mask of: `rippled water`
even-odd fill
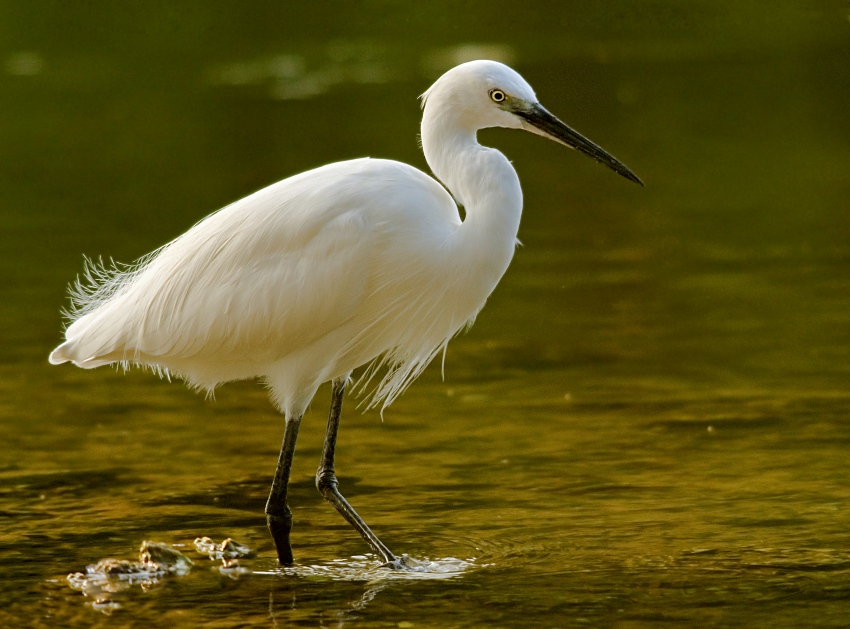
[[[331,15],[278,3],[234,4],[82,5],[73,11],[54,4],[0,2],[0,169],[0,217],[3,229],[0,376],[0,620],[4,626],[319,626],[323,627],[846,626],[850,611],[849,336],[850,206],[846,15],[778,2],[769,14],[733,3],[640,3],[631,9],[554,2],[533,11],[512,3],[343,8]],[[473,328],[449,346],[445,382],[433,367],[383,416],[360,412],[347,400],[336,461],[342,490],[393,552],[408,554],[418,571],[384,571],[313,486],[330,392],[323,387],[303,423],[292,478],[295,567],[278,567],[262,515],[283,427],[258,383],[227,384],[211,401],[150,374],[49,367],[45,356],[58,341],[65,286],[81,268],[81,254],[130,261],[176,236],[205,214],[274,180],[331,161],[365,155],[395,158],[425,167],[416,145],[418,96],[441,70],[472,55],[509,60],[528,78],[547,107],[631,166],[649,185],[640,189],[570,151],[527,135],[490,130],[480,137],[512,157],[524,186],[526,208],[516,260]],[[66,577],[106,558],[135,560],[144,539],[175,546],[194,561],[191,571],[120,590],[105,607],[71,587]],[[256,552],[229,572],[192,548],[198,536],[238,539]]]

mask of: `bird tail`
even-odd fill
[[[71,361],[72,360],[69,353],[69,342],[65,342],[53,350],[50,354],[48,359],[50,363],[56,365]]]
[[[115,351],[122,345],[120,332],[121,314],[109,307],[114,304],[114,299],[138,273],[142,265],[119,265],[113,262],[108,268],[101,260],[96,262],[86,258],[83,275],[70,288],[71,306],[62,311],[69,323],[65,331],[65,341],[51,352],[48,359],[51,364],[70,362],[81,368],[90,369],[122,360],[120,353]]]
[[[48,359],[50,363],[56,365],[70,362],[79,367],[86,369],[92,369],[115,361],[105,359],[101,357],[91,357],[85,358],[81,357],[79,350],[79,343],[69,340],[56,347],[49,355]]]

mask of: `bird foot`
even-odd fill
[[[404,554],[399,557],[394,557],[393,559],[382,564],[381,567],[393,570],[411,571],[415,571],[415,562],[409,558],[408,554]]]

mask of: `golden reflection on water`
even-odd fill
[[[497,622],[489,607],[530,605],[524,621],[571,610],[580,617],[610,618],[613,605],[628,608],[636,621],[660,605],[664,616],[685,621],[693,608],[792,601],[838,600],[850,590],[850,553],[844,548],[848,485],[843,462],[847,445],[846,396],[793,395],[671,391],[642,381],[626,382],[627,393],[604,388],[556,396],[558,374],[543,370],[533,378],[505,373],[499,383],[461,382],[452,387],[428,376],[385,419],[348,412],[341,435],[338,469],[344,491],[391,548],[416,558],[459,557],[455,578],[476,594],[462,598],[476,618]],[[345,618],[356,608],[374,620],[392,611],[397,596],[415,595],[445,605],[467,589],[404,593],[384,582],[376,563],[362,557],[363,543],[319,497],[311,483],[322,437],[323,413],[315,409],[306,420],[293,473],[294,543],[298,564],[293,570],[277,570],[261,514],[281,422],[264,408],[263,391],[248,384],[225,388],[214,404],[146,376],[108,374],[101,380],[105,399],[120,389],[128,396],[123,409],[93,396],[77,412],[105,420],[65,453],[53,452],[54,472],[5,471],[4,503],[17,505],[3,536],[7,566],[41,557],[58,583],[38,585],[34,590],[66,620],[75,616],[73,592],[61,590],[62,571],[78,570],[104,556],[126,557],[142,536],[177,544],[204,534],[233,537],[260,551],[251,575],[234,582],[203,564],[187,577],[173,580],[154,600],[138,590],[121,599],[121,613],[140,619],[164,612],[162,598],[168,591],[169,606],[201,601],[223,586],[229,595],[217,607],[260,614],[256,606],[271,595],[273,613],[282,618],[322,618],[331,597]],[[318,582],[372,583],[348,588],[345,602],[337,586],[315,598]],[[54,523],[61,527],[33,529],[32,522]],[[232,429],[234,415],[240,418],[239,430]],[[207,615],[185,617],[190,624]]]
[[[222,7],[209,12],[206,31],[187,13],[179,39],[162,35],[172,13],[131,16],[147,33],[137,36],[117,9],[40,14],[30,3],[2,4],[26,42],[2,54],[0,101],[12,124],[0,125],[0,164],[9,175],[0,189],[4,239],[0,263],[6,289],[0,324],[7,332],[0,355],[0,625],[29,626],[443,626],[845,626],[850,598],[850,559],[847,542],[850,347],[847,342],[848,277],[845,83],[836,79],[846,44],[790,2],[775,5],[765,28],[761,10],[722,3],[710,12],[668,3],[664,13],[553,3],[546,23],[500,4],[507,29],[492,28],[497,16],[450,37],[431,4],[400,21],[382,11],[326,16],[311,31],[309,11],[296,10],[302,37],[281,37],[273,9],[237,19]],[[525,189],[526,207],[516,260],[470,333],[452,342],[444,382],[432,368],[384,416],[362,414],[347,402],[337,451],[341,489],[392,550],[449,570],[429,579],[386,579],[368,558],[363,542],[320,497],[313,486],[329,394],[323,388],[303,424],[293,469],[295,569],[278,570],[262,516],[283,424],[256,383],[226,384],[212,402],[147,374],[50,368],[44,358],[59,336],[58,307],[84,253],[130,261],[178,234],[211,210],[279,178],[333,160],[370,154],[424,165],[416,145],[418,102],[438,65],[484,50],[510,56],[548,106],[633,166],[649,184],[639,192],[571,153],[508,133],[481,133],[513,159]],[[130,558],[143,539],[186,545],[203,535],[234,538],[257,550],[251,574],[232,580],[209,561],[148,591],[129,590],[108,618],[67,585],[66,575],[106,557]],[[398,41],[346,32],[364,21],[403,30]],[[120,25],[121,41],[103,40],[105,19]]]

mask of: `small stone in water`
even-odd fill
[[[224,575],[228,576],[233,579],[237,579],[241,576],[252,573],[251,569],[241,565],[238,558],[222,558],[222,564],[219,568],[219,572]]]
[[[145,541],[140,548],[140,560],[136,561],[108,558],[88,566],[85,574],[79,572],[68,575],[67,580],[70,587],[94,599],[91,607],[108,614],[121,606],[111,600],[111,594],[128,589],[134,585],[138,585],[147,590],[155,586],[165,577],[171,573],[182,577],[191,570],[192,562],[184,555],[169,545],[157,542]]]
[[[103,597],[92,602],[92,608],[105,614],[106,615],[110,615],[114,611],[121,608],[120,604],[107,597]]]
[[[159,570],[180,575],[185,574],[190,570],[193,563],[189,558],[179,551],[167,544],[149,541],[144,541],[140,549],[140,561],[142,565],[146,565],[151,568],[155,567]]]
[[[224,557],[228,558],[245,557],[250,557],[254,552],[246,546],[235,541],[230,538],[226,538],[221,545],[221,551]]]
[[[112,558],[108,558],[100,561],[95,564],[87,566],[87,572],[91,575],[95,574],[109,576],[136,575],[141,575],[148,576],[150,573],[150,569],[142,563],[126,560],[121,560]]]
[[[230,538],[226,538],[221,544],[217,545],[211,538],[204,536],[194,540],[195,547],[200,553],[208,555],[212,560],[222,559],[243,558],[253,556],[253,551],[248,547],[235,541]]]

